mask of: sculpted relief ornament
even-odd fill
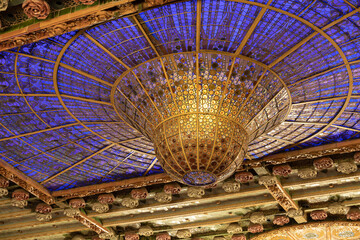
[[[255,212],[250,215],[250,220],[251,222],[257,224],[255,223],[261,224],[265,222],[266,222],[267,218],[265,216],[263,212]]]
[[[228,181],[223,183],[222,188],[223,188],[225,192],[229,193],[238,192],[240,191],[240,183],[233,181]]]
[[[232,223],[228,226],[227,231],[230,234],[234,234],[241,233],[243,229],[242,228],[238,223]]]
[[[138,206],[139,204],[139,200],[130,198],[131,197],[125,197],[127,198],[123,198],[121,202],[122,206],[129,208],[134,208]]]
[[[94,203],[92,206],[92,210],[98,213],[105,213],[109,211],[109,206],[108,204],[98,203]]]
[[[188,197],[193,198],[203,198],[201,197],[205,195],[205,189],[201,187],[188,187],[187,194]]]
[[[337,167],[337,171],[345,174],[349,174],[357,171],[358,168],[356,164],[352,162],[343,162],[339,163]]]
[[[152,235],[153,235],[153,229],[149,226],[144,225],[146,226],[141,226],[138,231],[139,235],[142,236],[148,237]]]
[[[176,235],[177,237],[182,239],[185,238],[190,238],[192,234],[191,234],[190,230],[186,229],[184,230],[178,230]]]
[[[330,214],[337,215],[345,215],[349,212],[350,208],[350,207],[342,205],[343,204],[337,203],[331,203],[333,204],[329,205],[328,210]]]
[[[25,0],[22,5],[24,12],[29,18],[46,19],[50,13],[50,7],[48,3],[44,0]]]
[[[161,203],[168,203],[172,201],[172,195],[170,194],[168,194],[164,192],[159,192],[155,194],[155,200]]]
[[[317,176],[317,171],[315,169],[311,168],[305,168],[303,169],[299,169],[298,172],[298,176],[303,179],[308,179],[313,178]]]

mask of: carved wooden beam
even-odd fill
[[[291,209],[298,210],[300,209],[297,203],[292,199],[290,195],[284,187],[276,176],[272,176],[270,172],[264,167],[258,167],[253,169],[258,173],[259,177],[260,175],[259,182],[259,183],[265,186],[269,192],[283,209],[287,212]],[[301,216],[297,216],[293,218],[299,223],[302,223],[307,222],[306,214],[303,213]]]
[[[64,201],[71,198],[89,196],[102,193],[114,192],[126,189],[137,188],[157,184],[167,183],[173,181],[166,173],[159,174],[129,179],[119,181],[88,186],[75,188],[66,190],[62,190],[51,193],[53,197],[63,197],[58,201]]]
[[[41,200],[48,204],[52,204],[55,203],[55,198],[51,196],[51,193],[45,188],[37,182],[34,180],[25,175],[15,168],[8,163],[2,160],[0,160],[0,175],[4,176],[4,177],[18,185]]]
[[[114,231],[113,233],[112,229],[103,227],[99,220],[96,220],[90,217],[88,217],[84,211],[83,209],[78,215],[73,216],[73,218],[77,220],[82,224],[88,228],[94,231],[98,234],[100,235],[103,234],[114,235]]]

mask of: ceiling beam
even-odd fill
[[[20,186],[20,187],[24,189],[38,198],[48,204],[51,204],[55,203],[55,198],[51,196],[51,193],[45,188],[37,182],[31,178],[27,176],[12,166],[8,163],[2,160],[0,160],[0,175]]]
[[[164,173],[160,174],[156,174],[148,176],[128,179],[118,181],[114,182],[98,184],[82,187],[75,188],[53,192],[52,195],[55,197],[61,197],[64,199],[58,199],[61,201],[71,198],[78,197],[84,197],[102,193],[118,191],[126,189],[137,188],[148,186],[156,184],[168,183],[173,181],[167,174]]]

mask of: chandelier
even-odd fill
[[[123,119],[154,142],[156,155],[164,170],[174,179],[189,185],[198,186],[203,186],[216,183],[229,177],[241,164],[246,154],[249,143],[254,139],[270,131],[281,123],[288,113],[290,100],[289,94],[282,80],[276,75],[268,70],[261,64],[249,58],[240,56],[234,59],[230,54],[213,52],[215,53],[184,53],[174,54],[144,62],[127,71],[118,79],[114,99],[117,112]]]

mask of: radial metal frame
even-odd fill
[[[349,78],[349,87],[347,96],[341,97],[341,99],[346,99],[341,109],[331,121],[320,130],[310,136],[291,146],[291,147],[307,141],[317,136],[333,125],[345,110],[351,98],[357,97],[352,95],[353,83],[353,76],[350,67],[351,64],[359,62],[360,60],[349,62],[337,43],[328,36],[324,31],[360,11],[360,8],[357,8],[347,1],[345,2],[350,6],[355,9],[355,10],[330,23],[321,29],[304,19],[298,16],[277,8],[270,6],[271,0],[267,4],[263,4],[244,0],[232,0],[236,2],[244,3],[260,7],[263,14],[268,10],[272,10],[286,15],[299,21],[312,28],[314,32],[297,44],[284,54],[267,66],[265,67],[269,70],[286,57],[318,34],[320,34],[328,40],[336,49],[340,55],[344,63],[341,65],[301,80],[303,82],[341,67],[346,67]],[[87,101],[85,99],[72,96],[63,95],[58,91],[56,74],[54,74],[54,84],[56,84],[56,95],[64,108],[73,118],[77,123],[65,125],[37,131],[36,132],[21,134],[4,139],[6,140],[17,138],[43,132],[59,129],[63,127],[78,125],[79,124],[97,136],[104,139],[104,138],[94,132],[72,114],[62,100],[63,97],[67,97],[83,101]],[[85,73],[65,64],[60,63],[61,57],[55,62],[51,60],[26,54],[15,52],[11,52],[17,55],[16,58],[21,55],[45,61],[56,63],[56,69],[61,66],[90,78],[104,84],[112,87],[111,96],[111,103],[105,105],[110,105],[114,106],[113,102],[114,88],[119,82],[121,77],[113,84],[111,84],[92,75]],[[141,27],[141,25],[137,19],[135,15],[133,20],[137,21],[137,26],[144,31],[142,32],[157,55],[160,60],[163,68],[165,68],[161,58],[166,56],[160,56],[155,47],[151,42],[145,31]],[[79,31],[63,48],[60,55],[62,56],[73,41],[85,31]],[[261,17],[255,25],[255,21],[251,27],[254,30],[261,19]],[[197,23],[197,36],[199,36],[201,27]],[[27,96],[31,96],[35,94],[22,94],[21,95],[25,100]],[[236,52],[241,52],[241,44]],[[301,82],[298,82],[287,86],[290,87]],[[129,149],[126,146],[120,145],[121,148]],[[313,102],[325,101],[324,98]],[[196,53],[202,52],[198,47]],[[295,103],[292,105],[302,104],[304,103]],[[247,34],[248,38],[252,35],[251,34]],[[143,152],[137,151],[143,154],[148,154]],[[234,58],[239,56],[235,54]],[[88,100],[93,102],[97,100]],[[242,43],[245,47],[246,39],[245,43]],[[207,52],[214,52],[212,51],[204,51]],[[2,138],[0,141],[5,141]],[[197,40],[197,47],[199,43]],[[36,115],[38,114],[32,110]],[[113,144],[119,144],[114,142],[113,142]],[[199,1],[201,7],[201,1]]]

